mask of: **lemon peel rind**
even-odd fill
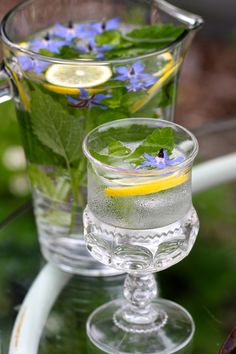
[[[43,84],[44,87],[49,90],[55,93],[61,94],[64,95],[76,95],[80,94],[80,90],[77,88],[71,88],[62,86],[58,86],[50,84]],[[87,91],[92,94],[94,94],[105,91],[107,89],[105,88],[91,88],[87,89]]]
[[[188,180],[189,178],[189,173],[175,177],[171,176],[172,177],[168,177],[163,180],[159,180],[152,182],[147,183],[145,184],[141,184],[131,187],[126,187],[118,188],[108,187],[104,189],[104,191],[107,196],[114,197],[122,197],[137,196],[153,194],[162,191],[176,187],[182,184]]]

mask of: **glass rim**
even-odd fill
[[[80,65],[90,65],[88,66],[101,65],[116,64],[125,63],[148,58],[153,56],[162,54],[169,51],[180,43],[187,37],[190,32],[199,28],[203,24],[203,20],[200,16],[194,15],[196,18],[194,23],[190,27],[185,29],[175,40],[161,49],[137,56],[134,56],[120,59],[102,60],[91,60],[69,59],[65,59],[48,56],[23,48],[18,44],[10,40],[7,34],[6,27],[8,22],[14,15],[18,11],[25,7],[36,0],[25,0],[12,8],[3,18],[1,24],[0,33],[3,43],[11,48],[24,54],[37,59],[40,61],[49,62],[57,64]],[[160,1],[160,3],[170,5],[171,7],[181,11],[179,8],[175,7],[164,0],[160,0],[156,0],[157,4]],[[184,13],[187,14],[187,12],[183,10]]]
[[[140,117],[134,117],[132,118],[126,118],[113,121],[100,125],[95,128],[88,133],[85,137],[83,141],[82,146],[83,152],[86,158],[93,164],[100,168],[113,172],[115,172],[126,175],[147,177],[152,176],[161,176],[174,173],[182,170],[190,165],[193,161],[197,154],[199,149],[199,145],[197,140],[194,134],[184,127],[180,125],[166,120],[160,119]],[[120,122],[126,123],[130,123],[135,122],[134,124],[144,124],[149,122],[152,123],[163,123],[167,126],[178,128],[187,134],[193,143],[193,148],[191,152],[187,158],[181,162],[163,169],[157,170],[137,170],[131,169],[114,166],[104,163],[98,160],[92,156],[88,148],[88,143],[91,136],[95,133],[104,128],[115,127],[115,125],[119,125]]]

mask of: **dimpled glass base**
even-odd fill
[[[199,221],[195,209],[191,206],[188,212],[180,219],[166,226],[153,229],[138,230],[121,228],[101,222],[91,211],[88,207],[85,210],[84,215],[85,237],[87,247],[89,251],[95,259],[102,263],[113,267],[121,271],[132,272],[151,272],[160,271],[169,267],[177,263],[187,256],[192,248],[196,238],[199,228]]]
[[[143,324],[143,333],[139,330],[136,334],[132,331],[125,330],[126,325],[123,318],[124,329],[119,323],[117,326],[117,321],[120,322],[119,315],[121,310],[126,307],[127,302],[123,300],[116,300],[108,303],[100,307],[92,313],[87,323],[87,333],[91,341],[104,352],[114,354],[167,354],[176,353],[187,346],[191,342],[195,329],[194,323],[191,316],[186,310],[176,303],[163,299],[153,300],[151,304],[153,311],[160,314],[153,322],[153,329],[149,332],[145,332],[145,324]],[[150,324],[146,325],[150,328]]]

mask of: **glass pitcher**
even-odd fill
[[[86,133],[96,126],[109,121],[130,117],[151,117],[173,121],[176,97],[178,76],[186,53],[196,31],[204,23],[200,17],[179,9],[163,0],[123,0],[118,2],[114,0],[30,0],[22,3],[10,11],[2,21],[1,28],[4,56],[1,74],[3,81],[0,101],[14,99],[24,149],[27,161],[27,167],[32,189],[34,208],[41,250],[44,257],[66,271],[92,276],[116,274],[115,270],[96,263],[88,254],[83,240],[82,212],[86,203],[86,164],[82,153],[81,144]],[[160,23],[182,26],[178,35],[168,38],[168,43],[154,37],[142,48],[142,36],[135,36],[140,26]],[[122,52],[122,48],[118,49],[117,57],[109,59],[108,52],[117,41],[117,25],[123,34],[122,44],[133,41],[129,51]],[[76,58],[73,50],[68,50],[68,38],[74,43],[79,32],[82,40],[75,43],[81,52],[80,58]],[[100,45],[87,39],[93,31],[99,34]],[[51,47],[51,33],[58,39],[57,46]],[[106,29],[112,35],[108,39],[104,34]],[[65,48],[57,56],[59,46]],[[41,47],[36,45],[41,37]],[[51,51],[57,54],[52,56]]]

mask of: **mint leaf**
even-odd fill
[[[61,156],[51,153],[51,150],[41,143],[33,131],[31,121],[31,115],[26,111],[21,110],[17,110],[17,116],[20,128],[20,131],[25,153],[28,161],[32,163],[44,165],[59,165],[59,166],[63,165],[63,159]]]
[[[55,54],[52,56],[64,59],[67,59],[78,58],[80,54],[78,50],[75,49],[75,48],[68,45],[67,45],[60,47],[60,52],[57,54],[53,53]]]
[[[148,97],[148,96],[147,92],[143,91],[138,91],[134,92],[127,92],[124,96],[123,94],[122,101],[122,105],[130,109],[130,105],[131,106],[138,101],[144,98],[144,97]]]
[[[108,122],[112,121],[129,117],[128,112],[122,111],[115,109],[107,109],[107,110],[102,112],[98,117],[97,115],[96,121],[97,125],[100,125],[105,123]]]
[[[158,47],[156,46],[158,45],[152,45],[152,46],[148,48],[144,46],[143,45],[139,47],[138,45],[133,45],[128,48],[114,48],[105,52],[104,54],[106,59],[111,59],[124,58],[133,57],[141,55],[157,50],[162,47],[162,45]]]
[[[121,158],[125,161],[134,164],[138,165],[145,160],[143,154],[147,153],[152,155],[156,155],[162,149],[167,149],[170,155],[172,151],[174,146],[174,136],[172,128],[169,127],[157,128],[150,133],[152,134],[146,135],[145,128],[146,127],[133,125],[129,128],[123,129],[118,129],[112,128],[104,132],[94,148],[101,150],[108,147],[108,153],[104,155],[98,153],[94,150],[90,150],[91,154],[98,160],[102,162],[111,165],[114,161],[114,157],[117,162],[117,158]],[[137,141],[144,136],[145,133],[146,137],[143,141],[133,152],[123,144],[120,140],[115,140],[114,135],[116,138],[119,136],[129,142],[133,141]],[[139,139],[135,139],[135,137],[139,137]],[[141,128],[144,131],[140,131]]]
[[[54,187],[55,191],[54,195],[54,199],[61,201],[65,201],[68,195],[71,190],[71,186],[69,181],[67,178],[60,176],[61,177],[57,177],[56,184]]]
[[[125,146],[119,141],[115,139],[111,138],[108,147],[108,152],[109,156],[118,157],[123,157],[129,155],[131,152],[131,150]]]
[[[103,104],[113,109],[115,108],[119,108],[121,106],[121,102],[123,94],[123,89],[121,88],[115,88],[117,89],[112,91],[112,96],[109,98],[105,98],[107,99],[102,100],[102,104]]]
[[[115,88],[121,88],[125,86],[125,83],[121,81],[115,80],[110,79],[109,81],[104,84],[97,86],[97,88],[113,89],[113,88],[117,89]]]
[[[55,153],[63,157],[66,162],[67,166],[72,162],[80,158],[82,153],[81,149],[82,137],[82,133],[83,133],[81,120],[78,118],[68,114],[67,110],[64,110],[60,103],[56,102],[52,97],[43,93],[40,89],[36,89],[32,94],[32,122],[33,130],[35,134],[41,142],[43,144],[49,148]]]
[[[135,29],[130,32],[126,34],[126,38],[130,40],[141,42],[152,43],[162,43],[164,44],[169,43],[176,39],[177,37],[183,33],[184,29],[184,28],[179,26],[175,26],[171,24],[155,24],[153,25],[147,25],[137,29]]]
[[[97,160],[102,162],[106,164],[109,164],[109,160],[110,160],[108,155],[105,155],[97,153],[95,150],[90,149],[90,154]]]
[[[137,56],[158,50],[169,44],[173,41],[185,31],[184,27],[177,26],[170,24],[156,24],[152,25],[148,25],[135,29],[128,33],[124,35],[121,42],[113,48],[109,50],[104,53],[106,59],[125,58],[133,56]]]
[[[55,184],[52,180],[43,170],[31,164],[27,168],[30,179],[32,185],[38,189],[47,196],[53,199],[54,200],[65,201],[71,188],[69,181],[64,177],[56,177],[55,182]]]
[[[116,46],[120,45],[120,44],[122,40],[122,36],[120,32],[116,30],[107,30],[109,31],[104,31],[103,33],[96,35],[96,39],[95,40],[98,45],[109,45]]]
[[[167,149],[170,155],[172,151],[174,146],[174,136],[172,128],[168,127],[163,127],[165,128],[156,128],[150,135],[146,137],[142,144],[138,146],[132,154],[128,156],[128,161],[137,165],[141,163],[143,161],[143,157],[144,153],[153,154],[157,154],[160,150],[161,149]]]
[[[33,165],[28,165],[27,169],[29,176],[31,182],[33,186],[37,188],[42,192],[49,197],[53,198],[54,197],[55,191],[53,183],[51,179],[40,169]]]
[[[175,85],[171,82],[164,86],[163,87],[161,92],[160,99],[158,103],[158,107],[164,108],[171,104],[171,102],[173,102],[176,92],[176,90]]]

